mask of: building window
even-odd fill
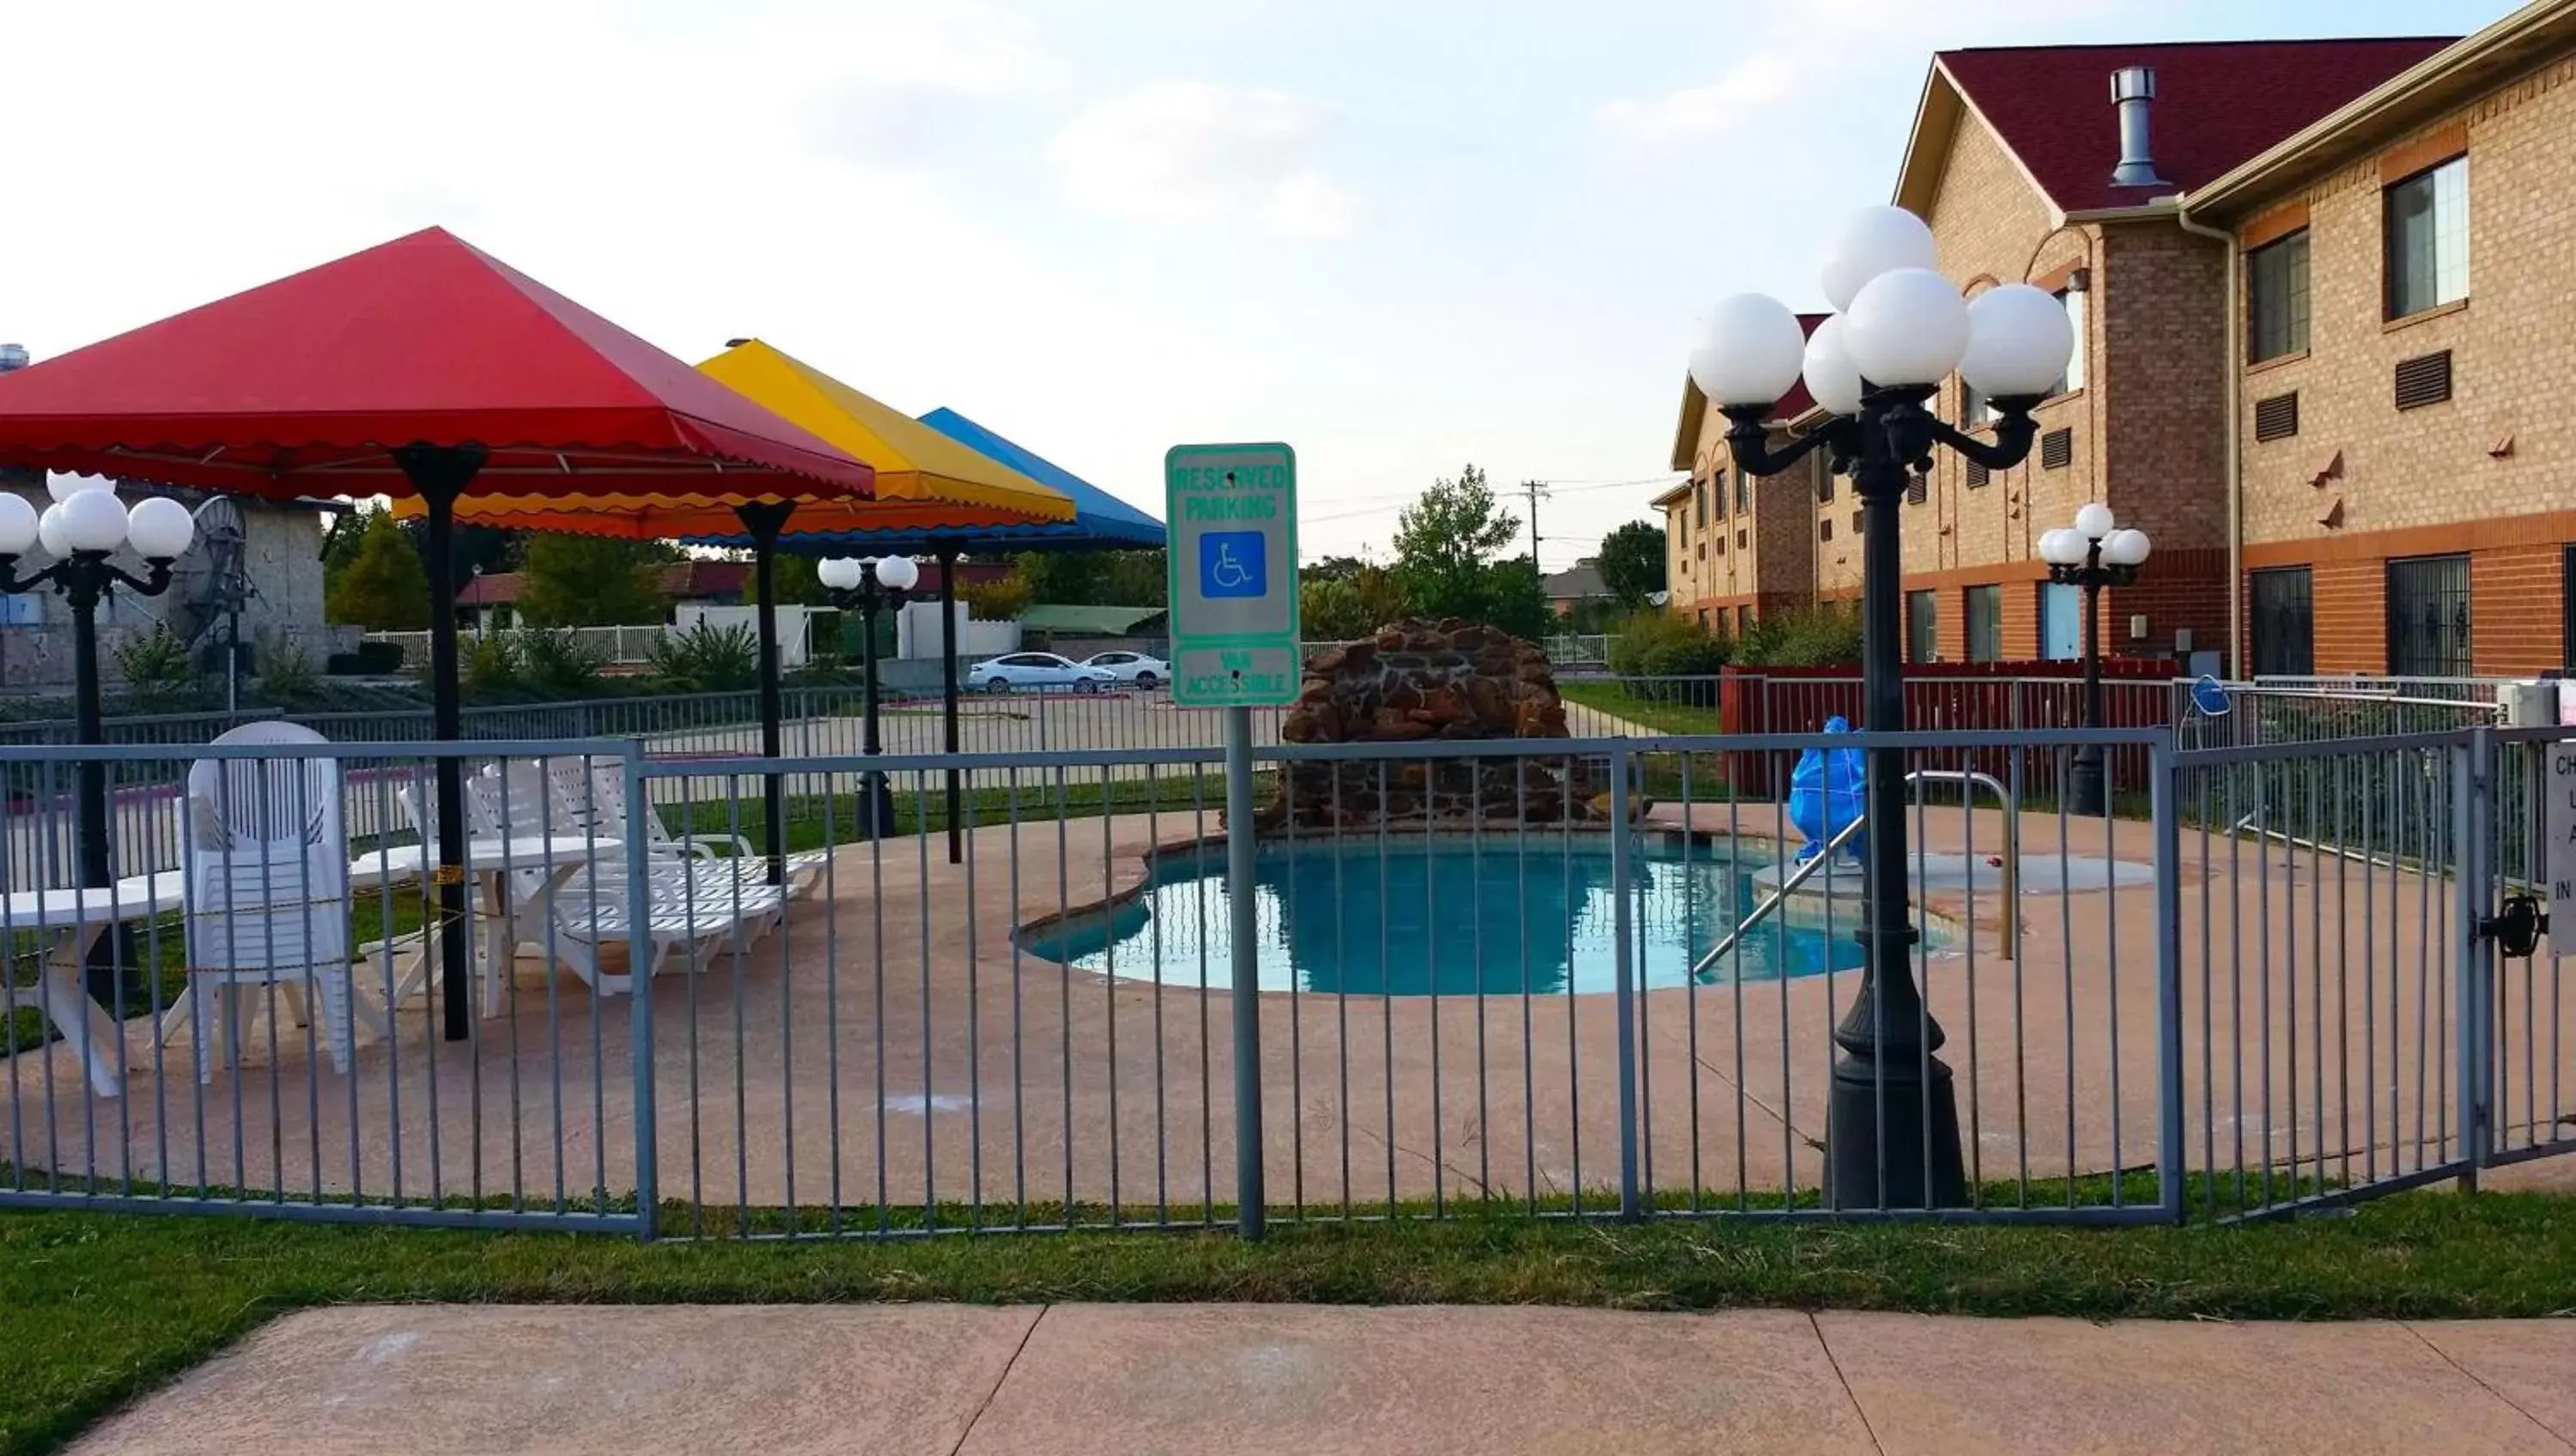
[[[1738,513],[1749,511],[1749,473],[1739,469],[1735,475],[1735,509]]]
[[[2462,155],[2400,181],[2384,189],[2384,233],[2387,318],[2398,319],[2468,297],[2468,159]]]
[[[2053,394],[2064,394],[2085,388],[2087,340],[2085,291],[2071,288],[2056,295],[2066,309],[2073,332],[2074,347],[2065,372]]]
[[[1748,540],[1748,532],[1742,528],[1736,532],[1736,547],[1740,551],[1746,548]]]
[[[1736,608],[1736,636],[1740,639],[1749,636],[1754,622],[1753,608],[1748,605]]]
[[[2471,675],[2471,607],[2467,555],[2389,560],[2386,570],[2387,670],[2391,676],[2455,678]]]
[[[1819,522],[1819,538],[1821,542],[1829,543],[1834,539],[1833,522],[1829,519]]]
[[[1851,515],[1851,531],[1857,537],[1863,531],[1864,511],[1856,508]]]
[[[2304,229],[2246,254],[2249,323],[2248,360],[2256,363],[2309,349],[2310,297],[2309,272],[2309,234]]]
[[[2072,426],[2045,432],[2040,439],[2040,456],[2042,468],[2048,470],[2065,469],[2072,463]]]
[[[1961,384],[1961,427],[1973,430],[1992,422],[1996,415],[1989,398],[1963,380]]]
[[[1813,468],[1817,481],[1816,494],[1819,502],[1830,503],[1835,497],[1834,473],[1823,454],[1819,453],[1813,459]]]
[[[2002,590],[1998,584],[1968,588],[1965,593],[1967,658],[1971,661],[2000,661],[2002,656],[2001,632]]]
[[[1930,589],[1907,592],[1906,610],[1907,660],[1916,663],[1937,662],[1937,593]]]
[[[1701,482],[1695,489],[1697,524],[1704,530],[1708,522],[1709,488],[1707,482]]]
[[[1726,554],[1726,538],[1721,534],[1715,538],[1715,554],[1722,557]]]
[[[2254,673],[2258,676],[2305,676],[2313,672],[2313,619],[2310,569],[2305,567],[2261,569],[2249,573],[2251,647]]]

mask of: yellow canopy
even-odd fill
[[[1067,497],[754,338],[698,365],[699,370],[875,468],[877,497],[880,501],[927,500],[994,507],[1027,521],[1071,521],[1076,508]]]
[[[876,497],[799,502],[783,531],[788,536],[897,528],[930,531],[1071,521],[1076,507],[1068,497],[758,340],[746,340],[698,366],[702,372],[874,467]],[[648,539],[741,536],[746,529],[728,498],[677,493],[465,497],[455,503],[458,523]],[[398,520],[423,514],[419,501],[403,497],[394,506]]]

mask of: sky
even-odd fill
[[[0,334],[42,358],[435,223],[693,362],[752,333],[913,414],[949,405],[1158,515],[1162,453],[1177,442],[1284,439],[1298,451],[1302,552],[1386,554],[1399,506],[1470,461],[1513,494],[1539,479],[1543,564],[1565,567],[1664,487],[1690,336],[1706,303],[1751,288],[1816,308],[1815,254],[1842,210],[1887,200],[1932,51],[1961,45],[2466,32],[2503,14],[2506,0],[1809,0],[1797,6],[1609,0],[773,0],[51,0],[0,0]]]

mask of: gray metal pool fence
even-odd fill
[[[1235,1225],[1250,1187],[1268,1220],[1710,1217],[2116,1222],[2265,1216],[2483,1171],[2576,1148],[2576,1026],[2553,945],[2515,942],[2514,899],[2546,884],[2545,730],[2484,730],[2183,749],[2146,727],[2088,733],[1696,736],[1256,748],[1250,882],[1225,870],[1226,792],[1215,747],[661,758],[636,737],[193,747],[161,809],[164,859],[120,849],[116,885],[73,890],[72,750],[0,745],[0,768],[43,787],[9,809],[0,904],[0,1204],[776,1239]],[[1862,870],[1831,860],[1772,903],[1806,836],[1788,802],[1734,797],[1724,768],[1753,754],[1784,784],[1808,750],[1902,754],[1922,1013],[1912,1028],[1854,1023]],[[1940,1114],[1827,1127],[1836,1069],[1880,1089],[1907,1072],[1949,1087],[1967,1195],[1958,1206],[1857,1205],[1825,1185],[1829,1138],[1933,1152],[1954,1142]],[[2086,744],[2112,750],[2115,800],[2143,813],[2086,819],[2021,792]],[[448,880],[421,842],[442,760],[467,789],[464,864]],[[1249,888],[1255,995],[1233,990],[1232,909]],[[94,748],[119,783],[162,771],[167,745]],[[776,774],[788,811],[772,865],[762,783]],[[1909,1049],[1910,1068],[1852,1056],[1873,1041]],[[948,773],[961,775],[956,859],[948,857]],[[463,1039],[448,1039],[450,995],[471,1001]]]

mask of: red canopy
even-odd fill
[[[873,493],[871,467],[448,233],[433,227],[0,377],[0,463],[280,496],[409,494],[413,487],[388,453],[393,447],[483,445],[490,453],[473,489],[512,493],[639,491],[730,501]]]

